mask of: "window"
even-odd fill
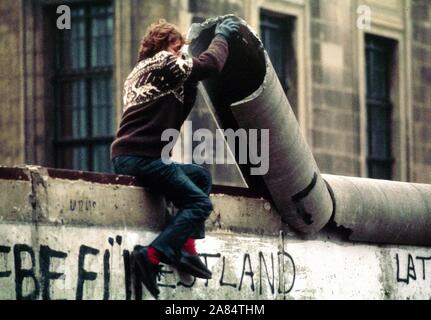
[[[54,144],[56,166],[62,168],[93,171],[112,172],[112,167],[110,159],[110,146],[114,134],[112,84],[112,66],[113,56],[112,52],[113,18],[112,6],[107,4],[83,3],[75,5],[70,5],[72,18],[70,30],[56,30],[55,41],[55,75],[53,80],[55,97],[55,114],[56,124]]]
[[[393,41],[380,37],[370,35],[366,35],[366,84],[367,124],[367,134],[368,150],[367,154],[368,176],[372,178],[391,180],[393,175],[392,168],[393,162],[391,141],[392,141],[391,129],[392,125],[392,105],[390,99],[390,82],[392,58],[395,46]]]
[[[273,13],[266,11],[261,11],[260,18],[260,29],[261,39],[285,92],[293,107],[297,105],[296,92],[297,83],[296,79],[297,71],[297,65],[294,41],[295,17]]]

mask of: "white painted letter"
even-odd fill
[[[59,7],[58,5],[56,12],[57,14],[61,14],[62,15],[57,18],[56,26],[57,24],[57,28],[61,30],[66,29],[70,30],[71,28],[71,14],[70,7],[66,5],[60,5]]]
[[[269,166],[269,129],[261,129],[260,146],[259,149],[258,141],[257,129],[249,129],[249,157],[251,164],[255,165],[260,164],[260,167],[256,168],[251,167],[250,174],[253,175],[264,175],[268,172]],[[258,155],[258,148],[260,151],[260,158]]]
[[[208,164],[213,164],[213,135],[209,129],[202,128],[195,131],[193,135],[193,141],[202,141],[200,144],[195,147],[193,153],[193,157],[194,163],[199,164],[207,163]],[[203,141],[202,140],[203,137]]]
[[[170,141],[170,142],[163,147],[161,154],[161,158],[163,163],[168,164],[172,163],[172,161],[170,157],[170,153],[175,144],[178,139],[181,146],[181,142],[180,133],[178,130],[174,129],[170,128],[172,129],[167,129],[162,132],[161,141]],[[172,138],[172,141],[169,139]]]
[[[231,128],[224,130],[224,134],[227,139],[227,143],[233,154],[235,160],[236,159],[238,158],[238,163],[241,164],[247,164],[247,134],[246,130],[242,128],[238,129],[234,132]],[[239,144],[238,143],[238,148],[236,148],[236,138],[238,138]],[[240,151],[238,155],[236,154],[237,150]],[[229,160],[228,159],[228,164],[230,164]]]
[[[371,30],[371,10],[369,6],[365,5],[359,5],[357,9],[357,13],[359,16],[357,20],[357,28],[361,30]]]
[[[184,122],[183,138],[184,140],[184,147],[183,162],[188,164],[193,163],[192,161],[193,153],[192,149],[193,143],[193,132],[192,121],[188,120]]]

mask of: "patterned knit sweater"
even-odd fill
[[[139,62],[132,71],[125,82],[123,100],[123,114],[115,139],[111,146],[111,159],[119,155],[131,155],[147,157],[160,158],[162,149],[170,141],[162,141],[161,137],[163,130],[172,128],[179,131],[183,123],[187,117],[195,101],[197,89],[197,82],[220,72],[224,65],[228,55],[228,45],[223,36],[215,36],[207,50],[195,58],[184,55],[178,57],[166,51],[162,51],[150,58],[145,59]]]

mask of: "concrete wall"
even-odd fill
[[[39,167],[7,168],[2,167],[0,174],[0,299],[35,298],[42,299],[150,299],[150,296],[142,286],[135,286],[130,267],[129,255],[135,245],[146,245],[155,237],[165,221],[167,209],[163,200],[139,186],[139,182],[130,177],[53,170]],[[307,239],[296,234],[281,222],[278,214],[267,200],[245,194],[241,196],[216,193],[211,196],[215,209],[207,223],[208,233],[206,239],[198,241],[198,250],[214,274],[210,281],[191,278],[167,266],[163,268],[165,276],[160,279],[161,299],[427,299],[431,298],[430,273],[431,250],[427,247],[365,244],[346,241],[337,231],[326,231]]]

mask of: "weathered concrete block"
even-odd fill
[[[0,214],[0,299],[153,299],[138,281],[131,267],[130,253],[136,245],[149,245],[163,224],[164,215],[159,215],[165,204],[158,195],[150,194],[132,177],[108,175],[27,166],[22,168],[0,168],[0,200],[2,204]],[[404,299],[429,299],[431,295],[429,275],[431,252],[426,246],[360,244],[344,239],[330,232],[322,232],[307,240],[296,234],[282,222],[279,214],[267,199],[216,193],[211,196],[215,208],[208,221],[209,230],[205,239],[197,241],[198,252],[213,274],[213,278],[209,280],[196,279],[181,273],[171,266],[163,265],[163,276],[160,280],[161,299]],[[351,204],[350,211],[353,225],[365,225]],[[425,187],[414,185],[424,194],[430,191]],[[336,177],[323,176],[334,185]],[[401,204],[396,200],[391,207],[394,211]],[[335,189],[337,204],[342,203]],[[348,205],[343,212],[349,213]],[[374,201],[365,205],[374,206]],[[417,199],[413,203],[423,203]]]
[[[336,224],[350,230],[350,239],[355,240],[378,243],[407,244],[427,246],[431,245],[431,235],[429,231],[431,227],[431,185],[400,182],[382,180],[351,177],[324,175],[325,180],[332,189],[335,208],[334,220]]]
[[[172,267],[164,265],[162,278],[159,283],[162,299],[285,299],[427,299],[431,298],[428,262],[431,258],[429,249],[407,246],[380,246],[339,243],[325,240],[305,241],[272,237],[211,232],[204,241],[198,241],[198,248],[204,261],[213,273],[213,280],[196,279],[180,273]],[[11,226],[0,224],[0,271],[0,299],[140,299],[153,299],[141,284],[135,285],[130,268],[130,253],[134,246],[147,244],[155,237],[155,233],[129,228],[64,227],[21,225]]]
[[[34,199],[34,195],[28,171],[24,170],[24,169],[0,167],[0,223],[13,222],[32,222],[32,202]]]

